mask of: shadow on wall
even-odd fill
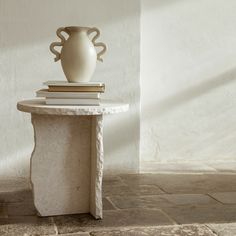
[[[214,77],[207,79],[203,82],[179,92],[158,102],[150,104],[142,108],[142,113],[148,114],[143,121],[145,126],[143,130],[143,138],[142,149],[144,157],[152,157],[151,161],[164,162],[174,162],[199,161],[203,162],[212,161],[231,161],[235,159],[235,147],[234,143],[236,131],[235,128],[236,122],[234,116],[234,108],[235,100],[233,96],[236,83],[236,69],[235,67]]]
[[[156,115],[161,116],[172,110],[172,109],[185,103],[187,103],[194,99],[199,97],[213,90],[225,85],[232,83],[236,80],[236,68],[232,68],[234,69],[229,70],[218,75],[212,78],[207,79],[203,82],[194,86],[186,88],[186,89],[179,92],[167,98],[156,103],[151,104],[142,108],[142,112],[149,112],[149,115],[150,119],[155,119]]]
[[[151,2],[150,0],[148,6],[144,5],[146,6],[144,10],[151,10],[155,8],[156,10],[157,8],[161,10],[161,9],[165,7],[169,7],[172,4],[178,4],[183,1],[187,1],[185,0],[160,0],[156,1],[152,0]],[[146,0],[141,0],[141,2],[148,1]]]

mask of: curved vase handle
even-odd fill
[[[97,43],[95,42],[98,38],[100,36],[100,32],[98,28],[94,27],[92,28],[90,28],[87,33],[88,35],[94,32],[96,32],[96,33],[92,39],[93,40],[91,40],[95,47],[103,47],[103,48],[97,55],[97,60],[101,61],[102,63],[103,61],[104,60],[100,57],[106,52],[107,48],[107,46],[103,43],[101,42]]]
[[[55,42],[51,43],[50,47],[50,51],[54,54],[55,54],[56,57],[54,59],[55,62],[59,60],[60,60],[60,53],[53,48],[56,46],[63,46],[64,42],[66,41],[65,37],[60,33],[62,32],[66,32],[67,34],[67,32],[64,27],[60,27],[62,28],[58,28],[56,32],[57,36],[61,39],[61,42]]]

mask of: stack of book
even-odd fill
[[[64,81],[48,81],[43,84],[49,87],[46,89],[42,89],[37,91],[36,94],[37,97],[45,97],[46,104],[51,105],[99,105],[100,103],[100,99],[101,93],[104,93],[105,89],[105,84],[100,82],[73,83],[71,83]]]

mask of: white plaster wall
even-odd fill
[[[141,155],[142,161],[172,162],[193,161],[199,161],[206,162],[210,160],[219,161],[236,160],[236,80],[236,0],[230,0],[146,0],[142,0],[141,27]]]
[[[16,110],[16,104],[18,100],[33,98],[36,90],[40,89],[43,82],[49,80],[63,80],[64,76],[60,64],[53,61],[54,56],[49,52],[49,44],[57,39],[55,32],[58,27],[72,25],[95,26],[101,29],[101,41],[107,43],[109,51],[105,56],[103,65],[99,61],[93,80],[106,82],[106,93],[104,97],[129,103],[131,108],[128,113],[115,115],[105,118],[105,169],[107,173],[128,172],[137,172],[139,159],[139,66],[140,30],[140,3],[136,0],[69,0],[52,0],[48,1],[32,0],[0,0],[0,109],[0,176],[6,175],[11,176],[28,176],[29,159],[33,146],[33,131],[30,121],[30,115]]]

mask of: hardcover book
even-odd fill
[[[46,81],[48,82],[44,82],[43,84],[48,86],[48,91],[51,92],[98,92],[103,93],[105,90],[105,84],[101,82],[86,82],[74,83],[70,83],[66,81]]]
[[[85,86],[96,86],[101,87],[99,86],[104,86],[106,85],[102,82],[86,82],[74,83],[70,83],[66,81],[47,81],[43,83],[44,85],[51,86],[64,86],[73,87],[80,86],[78,87]]]
[[[98,92],[65,92],[49,92],[48,89],[41,89],[36,92],[36,96],[38,97],[55,98],[82,98],[99,99],[100,97],[100,93]]]
[[[48,91],[51,92],[98,92],[102,93],[105,92],[105,86],[50,86],[49,84],[48,88],[49,87]]]

